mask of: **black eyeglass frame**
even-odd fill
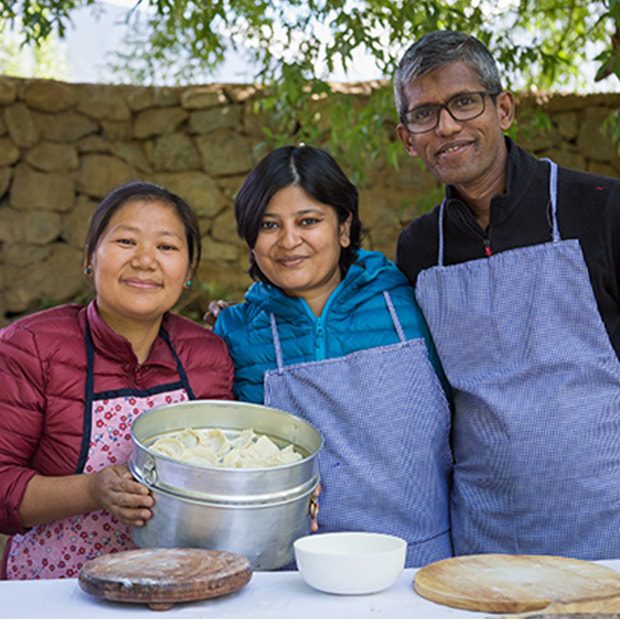
[[[455,95],[443,104],[425,104],[406,111],[404,116],[400,116],[401,121],[409,133],[417,135],[429,132],[435,130],[439,123],[441,112],[444,108],[453,120],[460,123],[469,121],[479,117],[486,111],[486,96],[490,97],[494,102],[497,97],[502,91],[495,92],[485,91],[475,91],[471,92],[465,91]],[[448,106],[453,100],[466,95],[477,95],[482,97],[482,107],[481,111],[470,117],[463,119],[456,118]],[[433,126],[422,130],[413,130],[409,127],[409,123],[405,117],[415,110],[433,105],[436,109],[435,122]]]

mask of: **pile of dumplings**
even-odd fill
[[[265,435],[258,435],[251,429],[245,429],[232,439],[228,439],[221,429],[197,429],[187,428],[182,431],[167,434],[153,443],[150,447],[155,452],[182,462],[202,466],[232,468],[254,468],[271,467],[293,463],[302,459],[302,455],[294,450],[291,443],[281,449]]]

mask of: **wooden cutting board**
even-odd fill
[[[615,596],[586,600],[570,603],[554,603],[544,609],[517,615],[509,616],[512,618],[538,618],[542,619],[561,618],[620,618],[620,594]]]
[[[589,562],[554,556],[486,554],[451,558],[427,565],[415,574],[414,587],[418,594],[437,603],[463,609],[485,612],[499,612],[518,613],[545,608],[552,603],[559,602],[567,603],[585,599],[593,599],[620,594],[620,573],[606,567]]]
[[[79,583],[83,590],[97,597],[112,601],[147,604],[151,609],[162,610],[171,608],[175,603],[208,599],[235,592],[249,582],[252,572],[248,559],[240,555],[221,551],[187,548],[154,548],[120,552],[100,556],[86,563],[80,572]]]

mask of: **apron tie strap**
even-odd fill
[[[384,290],[383,294],[385,301],[387,307],[389,312],[396,331],[401,342],[401,343],[405,343],[406,339],[404,331],[400,322],[394,306],[390,296],[388,292]]]
[[[273,313],[270,313],[270,319],[272,335],[278,370],[279,373],[282,373],[283,369],[283,361],[281,345],[277,328],[275,316]]]

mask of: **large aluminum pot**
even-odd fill
[[[310,532],[309,502],[319,480],[317,456],[323,442],[320,433],[309,423],[293,415],[265,406],[229,401],[202,400],[165,406],[153,409],[140,415],[132,425],[133,454],[129,461],[129,467],[134,477],[150,489],[155,501],[152,518],[141,528],[131,528],[132,539],[140,547],[197,547],[235,552],[247,556],[254,570],[269,570],[283,567],[293,561],[293,541]],[[249,469],[218,468],[183,463],[152,451],[149,446],[164,434],[189,428],[219,428],[232,436],[247,428],[268,436],[277,443],[291,443],[304,457],[301,461],[276,467]]]

